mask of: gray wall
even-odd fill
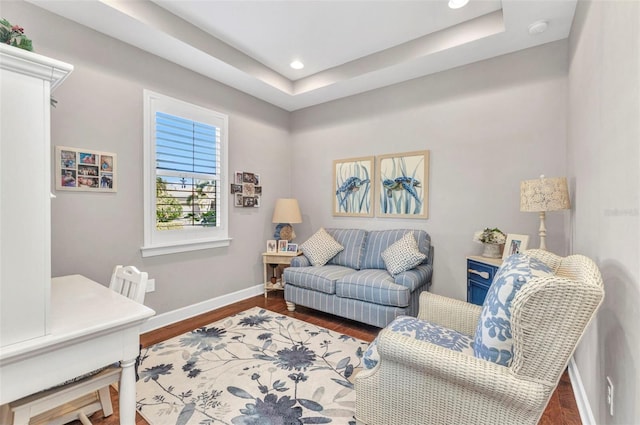
[[[575,206],[572,211],[573,228],[571,234],[574,252],[583,253],[597,261],[603,276],[606,294],[603,306],[575,355],[576,362],[597,424],[640,424],[640,273],[639,226],[640,194],[640,3],[631,1],[601,2],[579,1],[570,41],[568,153],[570,178]],[[614,385],[614,416],[610,418],[606,404],[606,376],[612,377]]]
[[[370,229],[411,227],[424,229],[429,232],[436,250],[433,292],[466,300],[466,255],[480,255],[482,246],[472,241],[473,232],[484,228],[497,226],[506,232],[531,235],[530,246],[538,247],[538,214],[519,212],[519,185],[521,180],[535,178],[542,174],[549,176],[565,176],[566,158],[566,77],[568,44],[562,41],[462,67],[378,90],[294,112],[292,118],[293,158],[293,194],[298,197],[305,221],[296,227],[302,241],[319,227],[360,227]],[[430,149],[429,216],[427,220],[332,217],[332,160]],[[548,213],[548,248],[555,252],[564,253],[566,249],[565,224],[568,212]]]
[[[245,94],[24,2],[2,2],[2,16],[24,27],[34,42],[36,52],[73,64],[76,69],[53,96],[60,102],[52,112],[52,144],[115,152],[118,156],[119,190],[114,194],[95,194],[84,192],[57,192],[52,204],[52,272],[54,276],[79,273],[107,285],[114,264],[133,264],[146,271],[156,280],[156,292],[147,294],[145,304],[162,313],[256,285],[262,281],[262,265],[260,253],[265,251],[265,240],[272,236],[271,216],[276,197],[290,197],[289,113]],[[249,209],[229,208],[231,246],[226,249],[208,250],[142,259],[140,251],[143,241],[143,182],[142,167],[143,93],[145,88],[229,114],[229,163],[231,171],[251,171],[261,174],[263,189],[262,207]]]

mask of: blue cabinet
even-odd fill
[[[475,256],[467,257],[467,302],[479,305],[483,304],[489,287],[499,267],[502,263],[502,259],[497,259]]]

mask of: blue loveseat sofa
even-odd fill
[[[358,229],[325,229],[344,249],[322,266],[312,266],[310,260],[303,255],[293,259],[290,266],[284,270],[284,296],[289,310],[294,312],[296,304],[383,328],[397,316],[404,315],[417,316],[420,292],[428,290],[432,279],[434,252],[429,235],[424,230],[404,229],[369,231]],[[394,275],[388,272],[382,254],[386,249],[404,236],[408,232],[413,232],[419,251],[427,256],[422,263],[410,270]]]

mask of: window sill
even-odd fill
[[[193,251],[206,249],[210,249],[226,247],[230,245],[231,238],[226,238],[222,239],[211,240],[177,243],[162,245],[145,246],[141,247],[142,257],[149,257],[170,254]]]

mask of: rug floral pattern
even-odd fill
[[[254,308],[142,350],[139,372],[140,378],[137,384],[137,408],[151,425],[199,425],[222,424],[235,425],[354,424],[355,394],[352,381],[355,374],[362,366],[362,357],[369,343],[260,308]]]

